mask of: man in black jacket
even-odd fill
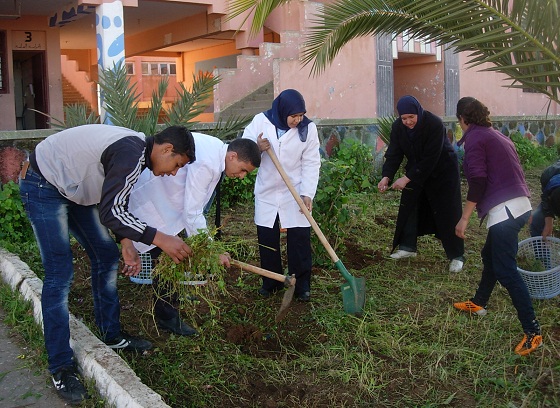
[[[121,329],[119,300],[117,290],[117,273],[120,257],[119,249],[109,230],[122,241],[130,240],[157,245],[177,263],[193,253],[181,238],[166,234],[136,218],[128,209],[130,192],[144,168],[149,168],[156,176],[175,175],[179,168],[195,160],[195,148],[192,134],[184,127],[172,126],[151,137],[122,127],[96,124],[71,128],[50,136],[41,142],[23,165],[19,181],[21,198],[35,234],[45,272],[41,299],[45,345],[54,385],[60,396],[75,405],[89,396],[77,374],[70,340],[68,296],[74,273],[70,235],[74,236],[86,251],[91,263],[91,277],[95,319],[102,340],[112,349],[129,350],[142,352],[153,347],[149,341],[129,335]],[[138,274],[141,266],[137,252],[127,251],[123,245],[123,258],[126,265],[123,273],[128,276]]]

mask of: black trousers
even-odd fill
[[[287,248],[288,274],[296,276],[296,284],[295,295],[298,296],[310,291],[310,283],[312,267],[312,255],[310,237],[310,233],[311,227],[296,227],[287,229]],[[280,245],[280,234],[279,217],[277,216],[273,228],[257,226],[257,231],[261,264],[262,268],[284,275],[282,264],[282,255]],[[274,291],[283,287],[282,283],[269,278],[263,277],[263,289],[270,291]]]
[[[179,314],[177,307],[179,303],[176,294],[171,294],[171,289],[169,284],[162,283],[157,276],[154,276],[152,283],[154,290],[154,314],[156,318],[168,320],[175,317]],[[154,267],[158,257],[163,252],[161,248],[155,247],[149,251],[152,261],[152,268]]]

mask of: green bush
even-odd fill
[[[253,199],[254,189],[257,171],[248,174],[245,178],[242,179],[225,177],[221,184],[220,190],[221,208],[231,208],[237,205],[249,203]]]
[[[373,185],[373,157],[371,148],[355,140],[345,139],[333,153],[330,158],[322,163],[317,193],[314,200],[313,216],[329,243],[335,251],[344,252],[343,242],[349,230],[348,226],[353,216],[360,212],[360,208],[349,204],[349,194],[369,192]],[[315,256],[314,261],[318,264],[325,264],[331,261],[322,244],[316,236],[312,234],[312,239]]]
[[[530,140],[526,138],[518,132],[510,133],[510,138],[514,143],[521,163],[524,169],[526,170],[545,165],[554,161],[558,158],[558,150],[538,145],[537,145]]]
[[[24,243],[34,240],[33,232],[30,224],[27,218],[19,193],[19,185],[10,180],[8,183],[1,186],[0,193],[0,218],[2,221],[0,224],[0,241],[4,241],[12,243]]]

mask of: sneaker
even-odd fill
[[[397,250],[397,251],[391,254],[390,257],[393,259],[400,259],[412,257],[416,257],[417,255],[417,253],[403,250]]]
[[[79,405],[83,400],[91,398],[90,397],[85,387],[79,378],[74,366],[68,366],[60,369],[52,375],[52,380],[55,388],[60,397],[72,405]]]
[[[139,352],[141,353],[148,350],[152,349],[152,343],[142,338],[129,335],[129,334],[124,331],[121,331],[120,335],[115,338],[105,342],[111,349],[116,350],[122,350]]]
[[[450,264],[449,268],[449,272],[454,273],[456,273],[461,272],[463,267],[464,263],[463,261],[457,259],[453,259]]]
[[[296,294],[296,299],[301,302],[309,302],[310,300],[310,293],[311,292],[307,291],[300,294]]]
[[[515,351],[516,354],[523,356],[527,355],[535,350],[542,345],[542,335],[535,333],[525,333],[523,338],[521,342],[516,346]]]
[[[453,305],[456,309],[467,312],[472,314],[476,314],[480,316],[484,316],[487,314],[487,310],[484,308],[475,304],[472,301],[468,300],[469,301],[454,303]]]
[[[182,321],[179,316],[176,316],[167,320],[161,319],[156,317],[156,322],[158,327],[163,330],[182,336],[191,336],[197,334],[197,331]]]

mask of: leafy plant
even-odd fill
[[[167,296],[177,297],[181,309],[185,308],[186,302],[191,302],[193,287],[184,283],[190,279],[197,278],[204,280],[210,280],[210,284],[205,285],[201,288],[197,286],[194,287],[200,296],[202,291],[211,295],[216,289],[225,294],[225,268],[220,261],[220,255],[228,252],[224,243],[220,240],[214,239],[217,230],[208,231],[201,230],[197,233],[183,239],[192,248],[193,254],[177,265],[166,252],[161,254],[153,271],[154,276],[158,277],[161,284],[168,289]],[[210,305],[210,300],[206,299]]]
[[[254,187],[256,179],[257,171],[254,171],[242,179],[234,178],[229,178],[227,177],[222,181],[220,189],[221,199],[221,204],[223,208],[232,208],[237,205],[249,203],[253,198]]]
[[[537,145],[530,140],[526,138],[518,131],[517,131],[510,134],[509,136],[514,143],[521,163],[525,170],[540,166],[550,162],[557,158],[557,149],[552,149]]]
[[[377,120],[378,130],[378,135],[387,146],[390,140],[390,136],[393,122],[398,118],[395,116],[385,116],[387,117],[382,117]]]
[[[334,150],[330,158],[322,162],[318,187],[314,202],[313,216],[320,226],[323,233],[335,251],[344,251],[343,241],[348,232],[348,226],[352,217],[358,213],[359,209],[349,204],[349,195],[353,193],[360,193],[369,191],[373,185],[373,159],[371,148],[357,141],[350,139],[344,139],[340,145]],[[328,255],[317,237],[312,234],[312,240],[315,256],[315,262],[323,264],[331,261]]]
[[[10,180],[9,182],[0,186],[0,218],[2,221],[0,224],[0,241],[23,243],[34,239],[33,231],[26,215],[19,193],[19,185]]]
[[[150,135],[156,133],[159,119],[161,117],[166,126],[184,124],[188,122],[193,125],[193,119],[204,111],[208,104],[206,103],[215,85],[219,82],[219,78],[212,77],[210,73],[201,73],[197,76],[193,76],[193,81],[191,89],[187,89],[183,83],[179,83],[180,88],[177,99],[167,110],[163,106],[163,98],[168,87],[168,77],[163,77],[158,84],[157,90],[153,91],[150,104],[146,114],[140,116],[138,106],[142,96],[137,92],[136,85],[127,74],[124,65],[120,63],[113,68],[101,71],[99,84],[102,94],[103,104],[110,118],[112,124],[132,129]]]
[[[245,128],[249,124],[253,117],[247,116],[230,116],[225,122],[220,118],[213,129],[208,132],[209,134],[222,140],[233,139],[237,137],[241,130]]]

